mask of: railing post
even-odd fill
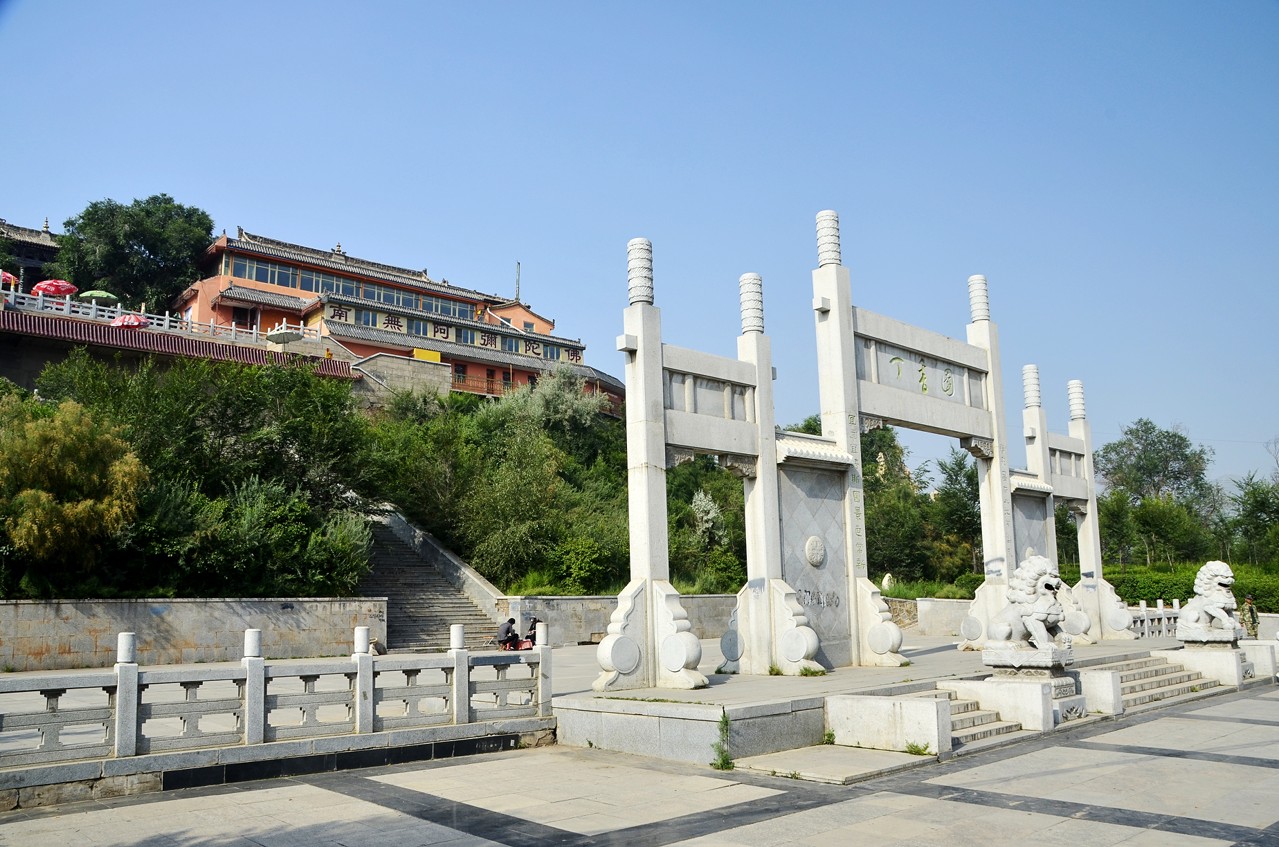
[[[138,666],[136,660],[136,634],[132,632],[120,632],[117,637],[117,660],[114,668],[116,676],[114,743],[114,755],[118,758],[137,755],[139,690],[138,681]]]
[[[471,722],[469,653],[465,648],[463,625],[455,624],[450,626],[450,646],[449,655],[453,658],[452,685],[452,694],[450,700],[453,722],[456,726]]]
[[[1150,623],[1148,614],[1147,601],[1141,600],[1139,603],[1141,624],[1140,631],[1140,637],[1150,637]]]
[[[353,697],[355,716],[355,733],[360,734],[374,732],[374,683],[373,658],[369,651],[370,642],[369,626],[355,627],[354,640],[354,651],[352,658],[357,670],[354,686]]]
[[[246,673],[242,694],[243,702],[243,744],[263,744],[266,721],[265,706],[266,685],[261,645],[261,629],[246,629],[244,636],[244,655],[241,661]]]
[[[535,639],[536,643],[534,649],[538,657],[538,683],[535,690],[537,714],[541,717],[548,717],[552,715],[552,652],[549,635],[549,625],[545,622],[539,622],[535,628]]]

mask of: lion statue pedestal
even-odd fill
[[[985,643],[982,652],[983,664],[995,671],[990,683],[1025,682],[1046,685],[1051,699],[1051,711],[1044,719],[1047,728],[1067,720],[1085,715],[1087,711],[1083,696],[1078,694],[1076,681],[1065,670],[1073,661],[1071,630],[1087,629],[1086,622],[1070,618],[1083,613],[1068,612],[1058,600],[1057,593],[1063,586],[1056,568],[1045,556],[1029,555],[1010,576],[1007,595],[1010,605],[993,618],[989,627],[990,637]]]
[[[1195,596],[1181,606],[1175,636],[1189,648],[1236,648],[1238,640],[1245,634],[1235,615],[1237,605],[1232,589],[1234,582],[1233,572],[1227,563],[1220,561],[1209,561],[1199,570],[1194,583]]]

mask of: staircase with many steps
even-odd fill
[[[498,625],[468,597],[449,582],[436,568],[419,556],[413,548],[399,539],[387,525],[373,522],[372,572],[360,583],[359,591],[362,596],[387,597],[387,645],[389,650],[435,651],[448,649],[451,624],[465,625],[467,649],[492,649],[491,642]]]

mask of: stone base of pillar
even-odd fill
[[[866,666],[901,667],[906,661],[899,653],[903,639],[902,630],[891,620],[891,614],[878,587],[867,578],[856,578],[854,585],[858,613],[856,618],[858,629],[859,665]]]
[[[707,678],[696,669],[702,655],[700,641],[692,631],[688,617],[680,602],[680,595],[666,580],[631,580],[618,596],[618,606],[611,617],[606,636],[597,648],[597,661],[603,670],[593,684],[593,690],[600,691],[658,687],[681,689],[697,689],[708,685]]]
[[[814,658],[821,644],[818,635],[808,624],[808,620],[794,590],[782,579],[759,579],[748,582],[737,594],[738,602],[730,618],[729,629],[721,638],[721,648],[726,660],[723,668],[725,672],[758,675],[799,675],[806,671],[816,673],[825,670]]]

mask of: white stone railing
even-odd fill
[[[1177,621],[1180,611],[1180,599],[1174,599],[1170,608],[1165,606],[1164,601],[1160,598],[1153,609],[1149,607],[1146,601],[1140,601],[1137,607],[1130,607],[1133,621],[1129,628],[1138,638],[1147,637],[1175,637]]]
[[[266,345],[270,334],[283,331],[299,334],[295,340],[320,338],[319,328],[282,323],[268,330],[215,323],[212,319],[207,323],[192,322],[169,312],[158,314],[131,311],[118,306],[109,306],[75,300],[70,295],[58,298],[7,291],[3,293],[4,302],[16,310],[70,317],[104,323],[108,323],[123,314],[137,314],[146,318],[150,328],[189,335],[229,340],[236,343]]]
[[[110,670],[23,673],[0,676],[0,768],[266,743],[551,715],[551,648],[539,646],[530,651],[472,654],[465,650],[462,626],[453,626],[448,653],[378,655],[370,654],[368,627],[356,627],[352,656],[332,659],[271,660],[261,657],[261,630],[246,630],[244,658],[238,663],[140,668],[136,663],[136,636],[132,633],[119,633],[116,665]]]

